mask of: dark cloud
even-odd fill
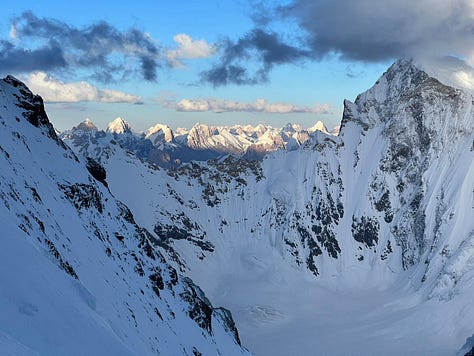
[[[155,81],[157,76],[156,69],[158,65],[157,64],[154,58],[143,56],[141,58],[141,68],[144,79],[148,80],[149,81]]]
[[[203,80],[215,85],[236,84],[253,84],[268,80],[268,74],[274,66],[289,63],[296,63],[306,59],[316,61],[332,56],[349,62],[356,61],[365,63],[384,62],[402,57],[411,57],[417,59],[453,55],[464,59],[472,65],[474,61],[474,4],[472,0],[439,1],[435,0],[329,0],[296,0],[276,3],[262,0],[249,0],[254,10],[252,17],[257,28],[234,42],[228,41],[221,46],[221,61],[208,71],[203,73]],[[249,75],[247,62],[257,61],[257,70]],[[282,28],[287,31],[286,36],[280,32]],[[356,73],[348,72],[348,76],[352,76]],[[272,26],[279,30],[269,30]]]
[[[75,69],[91,69],[94,73],[94,78],[109,81],[116,77],[121,76],[132,57],[145,80],[156,80],[156,70],[158,66],[160,51],[151,37],[143,32],[133,28],[126,31],[121,31],[107,23],[102,21],[83,28],[76,28],[58,20],[38,17],[31,12],[26,12],[12,20],[12,27],[16,38],[14,42],[25,43],[47,43],[42,47],[28,51],[18,44],[14,45],[9,41],[10,46],[2,45],[2,57],[4,65],[1,69],[5,71],[27,72],[31,70],[52,70],[67,67]],[[117,57],[121,58],[124,63],[117,63]],[[18,55],[26,52],[26,56]],[[11,63],[7,60],[16,59]]]
[[[38,70],[46,70],[65,67],[67,64],[63,52],[58,43],[54,41],[50,41],[45,45],[37,49],[31,50],[16,47],[15,45],[8,41],[0,41],[0,70],[7,72],[26,72]]]
[[[221,86],[229,84],[245,85],[246,84],[256,84],[260,82],[266,81],[266,76],[264,72],[260,70],[251,77],[248,74],[247,70],[243,67],[239,65],[234,65],[228,62],[224,62],[215,66],[211,69],[202,73],[201,74],[201,78],[206,82],[210,83],[214,86]]]
[[[220,44],[221,54],[220,62],[209,70],[202,73],[202,77],[203,81],[208,82],[215,86],[219,86],[229,84],[255,84],[267,81],[269,71],[276,65],[288,63],[292,63],[306,59],[309,55],[308,51],[289,44],[285,43],[280,35],[276,33],[257,28],[251,31],[236,41],[227,40]],[[254,60],[257,64],[255,70],[251,73],[248,72]]]
[[[343,59],[365,61],[381,61],[406,56],[435,55],[453,53],[464,55],[473,50],[474,21],[473,20],[474,8],[471,0],[440,1],[428,0],[413,1],[409,0],[360,0],[356,1],[348,0],[319,1],[309,0],[295,0],[291,5],[281,10],[281,14],[295,19],[308,36],[310,46],[316,56],[320,57],[333,53],[340,55]]]

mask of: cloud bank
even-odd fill
[[[47,71],[62,69],[87,69],[96,73],[95,77],[104,81],[111,80],[118,74],[123,75],[126,71],[137,70],[145,80],[154,81],[157,77],[157,68],[159,67],[160,49],[150,35],[134,28],[122,32],[104,21],[81,28],[74,27],[58,20],[38,17],[31,12],[24,12],[23,14],[12,19],[10,31],[10,40],[0,40],[0,69],[5,72],[29,72],[37,70]],[[131,62],[136,63],[136,68],[130,68],[126,65]],[[34,49],[27,49],[30,44],[36,45]],[[117,56],[121,59],[117,62]]]
[[[348,0],[318,1],[306,0],[295,0],[291,6],[281,10],[282,16],[289,16],[297,20],[299,25],[308,35],[308,43],[314,54],[318,56],[335,53],[348,60],[374,61],[391,59],[404,56],[424,56],[456,54],[469,57],[473,56],[474,44],[473,40],[474,30],[474,3],[470,0],[449,0],[445,1],[429,0],[412,1],[408,0],[360,0],[356,1]]]
[[[45,102],[56,103],[70,103],[90,101],[106,103],[128,103],[139,104],[143,103],[140,97],[119,91],[107,89],[100,89],[86,82],[65,83],[50,76],[43,72],[36,72],[29,74],[25,81],[27,85],[32,91],[41,95]]]
[[[307,50],[290,45],[284,42],[281,35],[275,32],[270,32],[256,28],[246,34],[236,41],[226,40],[220,44],[221,54],[220,60],[214,67],[207,71],[201,72],[201,79],[215,86],[220,86],[230,84],[235,84],[242,85],[262,83],[268,81],[268,73],[274,66],[289,63],[294,63],[309,58],[310,54]],[[252,72],[248,70],[252,62],[257,64],[255,68]]]
[[[177,111],[186,112],[212,112],[216,113],[231,112],[277,113],[280,114],[299,113],[332,114],[330,104],[318,104],[313,107],[300,106],[288,103],[271,103],[264,99],[258,99],[253,102],[240,102],[236,101],[211,98],[205,98],[203,99],[183,99],[179,101],[161,101],[161,105],[169,108],[173,108]]]
[[[128,78],[136,73],[142,78],[148,81],[156,81],[158,76],[157,72],[160,67],[184,67],[183,61],[192,59],[207,58],[215,54],[217,48],[203,39],[195,40],[183,32],[172,37],[178,46],[172,50],[158,45],[156,40],[150,34],[134,28],[122,31],[104,21],[101,21],[85,27],[75,27],[56,19],[38,17],[34,13],[27,11],[11,20],[9,39],[0,40],[0,70],[5,73],[29,73],[35,71],[55,72],[62,71],[76,72],[81,69],[93,74],[92,78],[101,82],[119,81]]]
[[[290,63],[295,64],[306,60],[317,61],[330,56],[335,56],[343,60],[365,62],[380,62],[392,60],[402,57],[411,57],[416,59],[449,56],[456,56],[472,66],[474,62],[474,2],[470,0],[449,0],[445,1],[431,0],[356,0],[294,0],[284,6],[260,1],[253,16],[257,27],[234,41],[228,40],[221,44],[221,59],[210,69],[202,74],[202,80],[216,86],[231,84],[254,84],[267,81],[269,72],[277,65]],[[290,24],[296,24],[296,30],[290,38],[279,31],[271,31],[272,23],[284,21]],[[250,59],[256,62],[256,70],[250,73],[243,63]]]

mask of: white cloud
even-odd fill
[[[14,23],[12,23],[10,27],[10,30],[9,35],[10,39],[17,39],[18,35],[18,32]]]
[[[313,107],[304,106],[300,106],[288,103],[270,103],[264,99],[258,99],[253,102],[238,102],[238,101],[208,98],[204,99],[183,99],[177,102],[172,103],[168,102],[165,106],[173,108],[178,111],[191,112],[206,112],[206,111],[219,113],[224,112],[253,112],[276,113],[282,114],[293,113],[303,113],[326,114],[331,114],[331,108],[329,104],[318,104]]]
[[[66,103],[90,101],[108,103],[143,103],[140,97],[119,91],[107,89],[100,89],[84,81],[72,83],[65,83],[50,76],[43,72],[35,72],[28,75],[25,81],[28,87],[34,92],[39,94],[43,98],[45,102]]]
[[[465,71],[458,71],[453,74],[453,75],[455,79],[460,86],[467,89],[474,90],[474,72],[472,71],[469,72]]]
[[[474,91],[474,69],[467,60],[451,56],[446,57],[430,58],[426,58],[417,61],[417,64],[430,75],[431,75],[439,80],[444,84],[470,91]]]
[[[170,64],[174,67],[184,67],[184,65],[181,61],[186,59],[190,59],[207,58],[215,54],[216,50],[214,46],[209,44],[203,39],[197,40],[193,40],[189,35],[185,34],[178,34],[173,37],[173,39],[178,45],[178,49],[168,50],[166,53],[166,57]]]

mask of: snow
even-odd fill
[[[157,124],[152,127],[149,128],[145,133],[145,139],[149,139],[154,145],[158,145],[164,141],[165,142],[171,142],[174,140],[174,136],[172,131],[169,127],[168,125],[158,124]]]
[[[117,117],[117,118],[108,124],[107,127],[106,132],[118,134],[122,134],[131,133],[131,128],[130,124],[120,117]]]
[[[315,168],[307,164],[312,154],[308,152],[291,152],[273,156],[265,161],[265,188],[249,183],[244,199],[250,199],[252,208],[248,208],[248,201],[240,203],[234,197],[222,202],[217,211],[204,208],[204,201],[198,211],[186,211],[186,215],[205,227],[209,237],[220,236],[211,240],[217,249],[202,261],[196,258],[196,248],[177,240],[174,245],[190,268],[190,274],[218,304],[224,305],[233,311],[244,344],[257,355],[273,355],[306,354],[312,350],[317,354],[350,354],[357,349],[368,355],[397,353],[446,355],[454,353],[472,331],[474,316],[470,307],[472,300],[469,290],[457,294],[455,302],[440,301],[435,298],[427,302],[411,280],[417,272],[415,268],[403,272],[400,262],[400,251],[396,249],[387,265],[380,265],[380,259],[371,251],[364,252],[366,264],[351,259],[344,251],[338,262],[327,259],[318,263],[322,278],[314,280],[298,267],[291,267],[291,260],[286,256],[282,237],[288,233],[264,227],[257,233],[250,234],[251,227],[258,225],[255,220],[274,198],[279,199],[291,212],[292,206],[304,205],[304,196],[309,194],[300,183],[311,178]],[[122,164],[126,161],[117,154],[107,164],[112,192],[116,191],[135,213],[141,224],[151,229],[163,211],[173,211],[184,209],[171,198],[161,182],[167,182],[185,199],[199,201],[201,196],[198,187],[167,180],[166,172],[148,170],[129,158],[127,167]],[[368,180],[362,167],[358,166],[359,178],[345,188],[349,191],[367,190]],[[357,250],[358,246],[353,240],[340,235],[339,241],[343,251]],[[363,202],[346,197],[346,210],[365,209],[357,206]],[[217,232],[219,223],[223,218],[228,224],[221,233]],[[367,145],[367,150],[374,152],[374,145]],[[373,132],[374,139],[381,136]],[[372,170],[377,165],[372,161]]]
[[[313,132],[320,131],[326,133],[328,133],[328,131],[325,125],[322,121],[317,121],[316,124],[309,128],[308,129],[307,131],[309,132]]]
[[[473,240],[474,236],[473,157],[474,127],[472,98],[465,93],[445,86],[421,73],[409,60],[398,61],[369,91],[360,95],[354,103],[346,102],[341,131],[337,138],[318,131],[302,148],[292,152],[278,151],[268,155],[261,165],[263,178],[258,178],[248,169],[239,169],[238,160],[228,164],[237,170],[237,176],[229,176],[225,170],[210,162],[170,171],[152,168],[119,148],[107,157],[99,157],[106,168],[111,191],[131,208],[139,224],[152,231],[157,226],[179,226],[191,234],[190,239],[165,240],[179,252],[190,274],[212,299],[232,310],[244,344],[257,355],[320,354],[416,354],[455,355],[474,328],[474,314],[471,307],[474,288]],[[320,219],[336,239],[340,252],[316,238],[314,228],[320,221],[315,217],[318,211],[323,212]],[[357,241],[353,235],[357,220],[365,238],[375,230],[377,241]],[[213,251],[203,250],[191,241],[200,237],[213,245]],[[313,256],[305,232],[320,247],[321,253]],[[362,218],[370,218],[376,228],[364,226]],[[312,259],[317,269],[317,277],[312,273],[308,259]],[[206,198],[206,188],[211,185],[216,195]],[[186,228],[182,218],[188,218],[193,228]],[[272,130],[267,130],[261,139],[270,138]],[[343,215],[335,208],[339,202],[343,208]],[[207,200],[217,197],[211,205]],[[384,195],[389,204],[383,203]]]
[[[0,253],[14,272],[0,271],[0,281],[9,287],[0,291],[0,346],[9,352],[51,352],[51,340],[41,337],[29,327],[31,318],[37,327],[68,338],[75,332],[89,331],[76,344],[87,351],[113,344],[115,353],[153,354],[155,347],[164,354],[190,353],[194,345],[204,354],[244,354],[229,334],[218,309],[214,309],[212,336],[196,326],[184,311],[189,307],[176,297],[185,286],[182,278],[174,290],[164,289],[160,298],[155,298],[144,280],[136,276],[135,263],[128,256],[141,253],[131,235],[120,242],[112,236],[117,229],[132,232],[134,228],[120,218],[120,206],[111,193],[131,209],[137,225],[146,228],[154,237],[176,251],[183,266],[171,257],[159,267],[167,271],[169,264],[198,283],[212,302],[232,310],[243,344],[257,355],[381,355],[409,354],[456,355],[471,344],[465,342],[474,332],[472,297],[474,290],[474,99],[470,94],[444,85],[424,73],[408,60],[397,61],[370,90],[358,96],[354,103],[347,101],[338,137],[316,130],[304,145],[293,151],[277,150],[258,163],[230,157],[204,162],[187,164],[168,170],[155,167],[119,145],[110,144],[110,139],[67,140],[75,151],[95,157],[105,166],[109,191],[91,178],[69,150],[58,150],[58,143],[38,134],[38,129],[21,119],[18,124],[12,119],[0,133],[2,149],[10,153],[10,159],[3,151],[0,192],[7,209],[0,210],[0,219],[9,237],[4,239],[8,249]],[[186,135],[200,145],[240,147],[245,140],[271,145],[279,137],[287,147],[296,141],[299,128],[291,124],[281,131],[267,127],[234,127],[230,129],[197,125]],[[55,186],[63,182],[91,184],[99,190],[105,213],[99,214],[91,208],[77,210]],[[41,242],[42,235],[30,216],[28,228],[25,205],[44,222],[47,233],[55,233],[61,255],[74,266],[79,282],[64,273]],[[90,238],[92,222],[113,237],[109,243]],[[149,301],[157,304],[165,319],[163,323],[150,318]],[[34,186],[44,203],[35,202],[29,189]],[[103,253],[107,245],[116,257],[113,261]],[[154,263],[143,257],[147,273]],[[26,259],[14,258],[24,250]],[[9,107],[8,117],[18,115]],[[78,318],[77,328],[68,321]],[[17,322],[10,328],[7,317]],[[49,305],[58,302],[58,312]],[[53,314],[44,317],[43,309]],[[156,334],[162,338],[150,342]],[[17,228],[21,225],[29,234]]]
[[[40,112],[41,104],[20,82],[0,80],[0,182],[0,222],[2,227],[0,257],[2,264],[0,271],[0,354],[82,355],[87,354],[114,355],[135,355],[158,354],[174,355],[191,354],[196,350],[206,355],[243,354],[248,353],[238,345],[219,309],[213,309],[203,295],[192,295],[198,288],[186,279],[178,275],[158,250],[154,250],[146,232],[134,222],[126,207],[114,198],[107,187],[90,175],[85,164],[75,154],[53,135],[50,124],[42,118],[35,126],[29,110]],[[212,326],[199,324],[200,307],[210,311],[209,320]],[[33,109],[22,109],[23,101],[33,105]]]

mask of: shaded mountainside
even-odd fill
[[[11,76],[0,81],[0,220],[2,227],[0,257],[2,264],[0,272],[0,349],[2,354],[94,354],[239,355],[248,353],[242,346],[230,312],[221,308],[214,308],[199,287],[169,264],[171,249],[163,245],[169,253],[164,253],[155,237],[137,224],[131,211],[123,204],[116,200],[107,187],[106,172],[97,162],[78,158],[56,135],[44,111],[41,98],[32,94],[23,84]],[[175,264],[180,262],[174,254]]]
[[[416,305],[423,305],[423,312],[439,315],[429,305],[442,311],[445,305],[453,305],[446,317],[457,325],[443,338],[438,337],[438,328],[419,329],[404,340],[408,343],[419,333],[427,332],[434,343],[416,352],[427,352],[436,344],[440,352],[457,348],[474,329],[473,312],[460,313],[474,287],[474,120],[473,97],[463,91],[444,85],[408,60],[399,60],[368,91],[358,96],[354,103],[346,101],[339,137],[318,132],[297,150],[273,152],[262,161],[251,162],[233,157],[212,160],[206,163],[193,162],[170,170],[160,169],[140,160],[120,147],[111,145],[95,156],[106,168],[110,189],[131,208],[140,225],[145,226],[156,238],[174,247],[184,259],[186,271],[209,292],[234,310],[261,297],[251,296],[243,301],[222,288],[232,283],[276,285],[287,279],[310,278],[313,284],[333,289],[363,290],[395,288],[409,290],[417,299]],[[98,149],[93,144],[88,151]],[[403,287],[397,285],[403,279]],[[80,144],[75,150],[82,151]]]

